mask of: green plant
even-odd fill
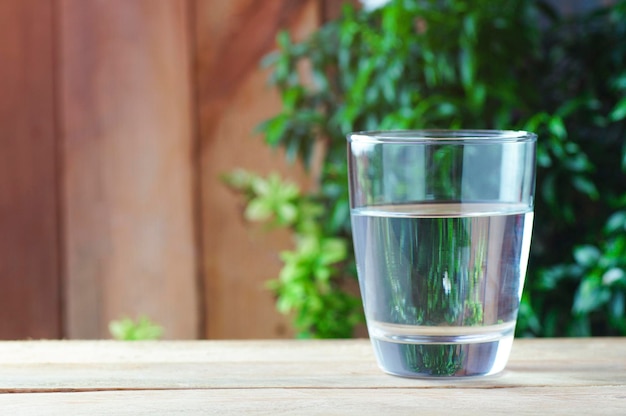
[[[348,247],[345,239],[333,237],[324,232],[323,225],[320,220],[323,214],[323,206],[314,198],[302,194],[295,184],[283,181],[275,173],[264,179],[241,169],[224,176],[225,181],[232,187],[244,193],[248,201],[244,216],[251,221],[265,221],[272,227],[280,227],[289,228],[294,233],[296,245],[294,250],[282,252],[280,255],[284,265],[278,278],[268,282],[268,287],[277,294],[277,309],[283,313],[295,312],[294,323],[298,337],[303,338],[314,336],[324,338],[349,337],[354,326],[361,321],[360,302],[358,298],[338,288],[330,278],[347,265]]]
[[[119,340],[131,341],[138,340],[152,340],[159,339],[163,333],[163,328],[160,326],[154,323],[146,316],[142,316],[135,320],[128,318],[123,318],[118,320],[114,320],[109,323],[109,330],[113,338]]]
[[[319,188],[309,195],[296,194],[290,207],[256,202],[262,193],[243,187],[250,201],[247,210],[250,220],[273,218],[296,231],[298,246],[302,238],[295,219],[309,216],[300,210],[315,210],[316,242],[330,240],[346,248],[351,246],[345,140],[345,133],[362,130],[422,128],[455,128],[526,129],[539,133],[535,227],[526,287],[520,311],[518,333],[525,335],[553,335],[625,334],[623,243],[616,226],[626,206],[626,145],[626,1],[622,0],[609,7],[583,15],[563,16],[543,1],[521,0],[506,1],[396,0],[378,10],[367,12],[345,7],[342,17],[326,24],[302,43],[293,43],[286,32],[278,36],[279,50],[264,61],[273,68],[271,81],[282,95],[283,110],[260,126],[268,146],[284,148],[289,161],[299,159],[309,168],[316,146],[325,152],[319,175]],[[328,268],[327,285],[313,285],[317,280],[312,267],[301,267],[294,256],[284,255],[285,267],[280,276],[300,273],[298,279],[281,278],[274,285],[280,310],[294,312],[301,332],[310,336],[342,336],[351,331],[320,331],[320,326],[330,326],[327,320],[358,314],[358,304],[343,290],[344,282],[355,277],[353,254],[349,250]],[[335,308],[336,314],[314,315],[305,303],[283,300],[287,292],[295,299],[308,292],[336,296],[336,302],[325,304],[324,308]],[[303,61],[309,62],[310,83],[297,71]],[[258,209],[265,215],[249,215]],[[319,250],[310,258],[322,258]],[[349,318],[349,326],[359,320]]]
[[[538,155],[539,175],[537,189],[538,196],[531,262],[520,325],[521,332],[548,336],[617,335],[625,335],[624,282],[624,250],[619,233],[619,220],[626,205],[626,45],[623,40],[626,35],[626,2],[622,0],[610,7],[595,10],[588,14],[564,18],[551,11],[552,24],[543,37],[540,67],[542,75],[536,87],[542,92],[542,109],[526,124],[532,129],[540,119],[538,129],[544,140]],[[612,278],[599,278],[610,269]]]

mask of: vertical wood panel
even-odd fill
[[[336,0],[321,0],[321,6],[322,10],[321,12],[323,21],[327,21],[338,18],[341,14],[342,10],[346,4],[350,4],[354,7],[360,7],[360,3],[359,0],[344,0],[340,1]]]
[[[0,338],[54,338],[60,336],[60,303],[55,150],[53,99],[53,32],[52,3],[45,0],[16,0],[12,1],[0,1]]]
[[[193,338],[198,335],[197,284],[194,241],[191,97],[187,3],[183,0],[60,0],[60,21],[61,41],[60,96],[65,172],[64,185],[67,264],[66,305],[67,335],[71,338],[108,337],[107,324],[111,319],[144,314],[165,327],[165,338]]]
[[[195,0],[197,77],[201,146],[201,166],[203,261],[205,294],[206,334],[209,338],[256,338],[287,337],[293,334],[287,319],[275,311],[273,295],[263,286],[267,280],[276,277],[280,269],[279,252],[292,247],[293,243],[288,233],[266,232],[243,222],[241,214],[241,200],[220,181],[219,176],[236,168],[243,168],[263,174],[275,171],[305,184],[307,180],[300,166],[287,166],[282,152],[271,151],[253,131],[259,122],[277,113],[281,106],[276,93],[267,84],[268,72],[259,70],[259,60],[275,47],[275,37],[279,29],[288,28],[299,38],[319,25],[319,2],[311,0],[285,0],[259,3],[253,0],[213,1]]]

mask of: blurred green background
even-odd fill
[[[341,17],[324,25],[304,42],[294,44],[286,32],[279,35],[280,50],[263,60],[272,70],[271,83],[280,91],[284,109],[259,127],[270,147],[283,147],[289,160],[302,159],[320,185],[310,194],[276,176],[265,178],[243,170],[231,173],[225,179],[247,196],[246,218],[293,230],[296,248],[281,254],[284,266],[280,275],[268,284],[276,293],[278,310],[292,314],[299,337],[350,337],[362,320],[359,298],[351,288],[356,275],[352,250],[346,170],[345,137],[347,132],[365,130],[433,128],[526,129],[539,134],[535,222],[530,262],[516,331],[519,336],[557,336],[626,335],[626,1],[577,8],[574,12],[560,10],[551,2],[529,0],[491,1],[395,0],[371,11],[346,6]]]

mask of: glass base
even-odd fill
[[[371,338],[379,366],[383,371],[396,376],[416,378],[484,376],[495,374],[503,370],[508,360],[513,342],[513,335],[509,335],[496,340],[485,342],[461,343],[424,343],[416,344],[385,341],[375,338]]]

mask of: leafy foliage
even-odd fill
[[[140,340],[155,340],[160,338],[163,333],[163,328],[160,326],[152,322],[149,318],[142,316],[137,319],[136,321],[129,318],[125,318],[118,320],[111,321],[109,324],[109,330],[113,338],[119,340],[131,341]]]
[[[526,287],[518,324],[519,334],[544,336],[626,334],[624,302],[626,279],[624,223],[626,200],[626,6],[625,0],[584,15],[562,16],[542,0],[477,1],[439,0],[395,0],[379,10],[363,11],[346,6],[342,17],[325,25],[302,43],[293,43],[286,32],[278,36],[279,50],[264,61],[273,68],[271,81],[282,94],[283,111],[259,126],[269,146],[283,147],[289,160],[299,159],[310,167],[316,146],[325,150],[316,193],[302,196],[293,186],[279,185],[279,178],[247,177],[248,186],[240,186],[250,201],[245,213],[251,220],[268,220],[296,231],[296,250],[282,255],[286,267],[272,286],[277,292],[279,310],[295,313],[296,325],[307,336],[344,336],[350,332],[346,325],[336,329],[338,320],[349,326],[356,324],[359,304],[342,289],[342,282],[355,276],[353,255],[350,251],[350,230],[345,135],[352,131],[385,129],[454,128],[523,129],[538,132],[538,174],[535,225]],[[306,60],[311,75],[306,79],[298,70]],[[301,220],[314,228],[303,232]],[[255,180],[268,182],[264,185],[252,185]]]
[[[247,197],[246,219],[253,221],[264,221],[273,227],[284,227],[294,231],[296,246],[294,250],[281,252],[280,256],[284,264],[278,278],[268,282],[268,287],[277,294],[277,309],[284,314],[295,311],[294,324],[300,338],[305,338],[314,336],[324,338],[349,337],[354,326],[362,320],[360,309],[360,299],[340,289],[332,277],[347,267],[348,255],[348,245],[345,239],[335,237],[325,231],[321,219],[323,207],[314,197],[302,195],[295,184],[284,181],[274,174],[266,178],[260,177],[243,170],[239,170],[224,176],[225,181],[232,187],[244,193]]]

